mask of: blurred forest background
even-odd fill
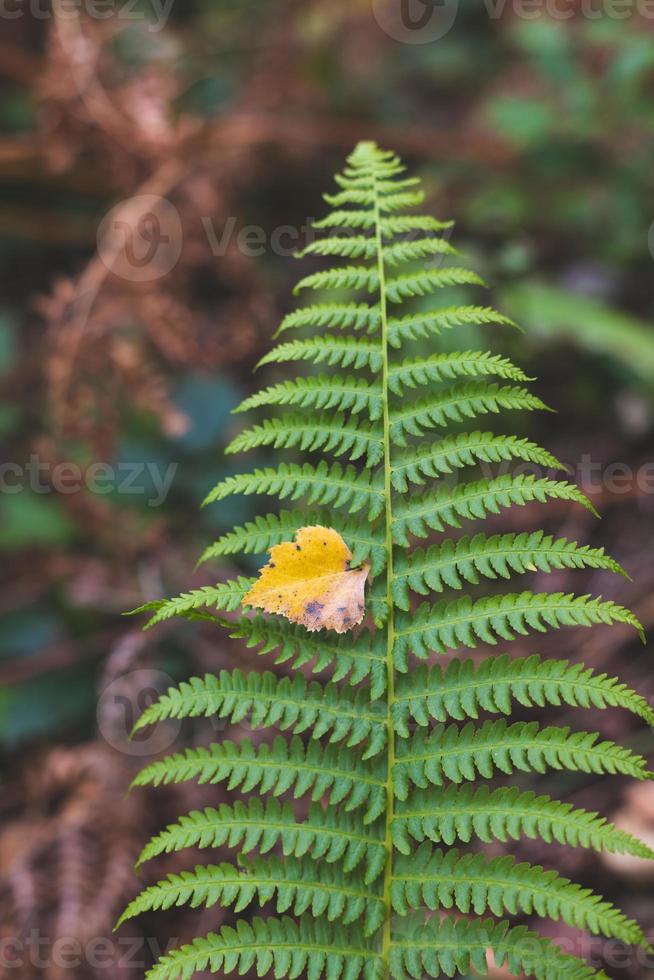
[[[0,974],[17,978],[138,978],[160,948],[220,925],[215,910],[148,916],[111,937],[117,912],[138,888],[131,864],[147,837],[181,812],[216,801],[217,790],[188,787],[124,796],[142,760],[159,750],[216,737],[211,725],[199,722],[131,744],[125,734],[147,697],[173,679],[254,657],[209,628],[172,622],[146,635],[122,611],[234,573],[229,567],[194,566],[200,553],[222,530],[256,513],[256,499],[198,510],[204,493],[236,464],[220,452],[236,429],[230,411],[255,383],[250,374],[287,309],[301,266],[288,255],[306,240],[308,221],[324,213],[320,195],[357,139],[370,138],[399,152],[425,180],[429,212],[456,219],[455,241],[493,286],[493,303],[523,324],[527,334],[470,332],[456,345],[504,350],[540,378],[536,391],[560,412],[530,421],[532,435],[573,467],[605,519],[563,507],[550,518],[562,534],[605,546],[634,575],[633,583],[590,574],[585,585],[562,573],[556,586],[598,592],[632,607],[651,632],[654,625],[654,403],[653,258],[654,19],[636,11],[616,18],[610,5],[568,2],[569,17],[469,0],[434,11],[435,23],[401,32],[381,0],[184,0],[105,3],[29,0],[4,5],[0,17],[0,266],[0,438],[3,443],[0,498],[1,618]],[[556,858],[566,871],[615,900],[654,934],[654,870],[628,860],[549,851],[526,841],[515,849],[545,863]],[[578,659],[622,678],[654,698],[650,651],[618,627],[586,636],[570,631],[524,648]],[[611,817],[654,843],[654,788],[549,775],[536,783]],[[104,219],[130,222],[149,196],[165,198],[160,223],[142,229],[145,249],[153,235],[170,239],[159,261],[126,262]],[[646,754],[654,754],[651,734],[617,712],[575,716],[564,708],[551,713],[554,723],[599,729]],[[587,949],[612,977],[642,978],[653,968],[618,948],[596,944]],[[541,510],[515,515],[516,528],[540,527]],[[170,859],[143,871],[144,881],[177,867]],[[554,935],[578,950],[578,938],[562,927]]]

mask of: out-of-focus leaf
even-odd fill
[[[503,136],[518,146],[529,146],[541,142],[550,132],[556,128],[557,118],[554,108],[538,100],[507,98],[502,97],[497,99],[488,106],[487,112],[491,126]]]
[[[81,668],[41,676],[12,688],[10,698],[4,699],[0,690],[0,741],[10,746],[41,735],[54,734],[67,724],[78,723],[89,713],[95,699],[95,666],[86,665]]]
[[[39,496],[25,488],[14,494],[3,493],[0,497],[0,550],[11,550],[27,546],[60,546],[71,540],[74,532],[73,526],[63,512],[55,495],[51,493]]]
[[[596,299],[537,282],[532,282],[506,288],[501,296],[501,305],[511,317],[526,328],[529,336],[539,338],[562,338],[578,345],[585,350],[612,358],[650,385],[654,385],[654,329],[639,319],[615,309]]]

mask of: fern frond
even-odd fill
[[[563,952],[559,946],[521,926],[510,929],[507,922],[496,923],[491,920],[469,920],[450,917],[441,920],[431,919],[428,923],[398,930],[401,936],[392,945],[390,956],[392,976],[397,980],[403,980],[407,977],[469,976],[472,971],[484,975],[488,973],[487,953],[492,952],[495,963],[501,968],[504,964],[512,975],[534,977],[540,980],[609,980],[602,971],[596,971],[577,958]]]
[[[638,925],[594,892],[539,866],[517,862],[510,854],[489,859],[483,854],[461,854],[455,849],[444,852],[425,844],[411,855],[399,858],[391,888],[391,900],[394,911],[405,916],[409,909],[418,909],[424,906],[431,910],[456,908],[459,912],[483,915],[488,911],[497,916],[535,913],[542,918],[562,920],[571,926],[647,948],[648,944]]]
[[[540,632],[567,626],[589,627],[594,625],[620,623],[631,626],[643,637],[643,627],[634,615],[626,609],[610,601],[597,598],[560,593],[534,593],[526,592],[495,596],[474,601],[468,597],[452,602],[442,601],[433,606],[423,603],[415,613],[398,618],[398,627],[395,639],[394,652],[397,669],[406,673],[408,652],[424,659],[430,651],[440,653],[463,646],[474,648],[481,642],[496,645],[499,639],[512,640],[518,635],[527,635],[530,630]]]
[[[511,776],[515,771],[544,773],[549,768],[600,774],[607,773],[627,775],[638,780],[654,778],[647,768],[646,760],[627,749],[607,740],[599,742],[597,733],[579,732],[571,733],[569,728],[550,727],[541,729],[536,722],[517,722],[510,724],[503,719],[487,721],[477,728],[471,722],[463,727],[438,725],[427,735],[417,731],[410,740],[401,741],[393,774],[395,790],[399,799],[407,799],[410,783],[423,789],[430,785],[442,786],[445,781],[456,783],[475,780],[478,776],[489,779],[498,771]]]
[[[333,268],[310,274],[299,281],[294,288],[294,295],[298,294],[304,289],[323,290],[327,289],[346,290],[365,290],[370,293],[378,289],[379,283],[378,271],[375,266],[350,265]]]
[[[427,350],[442,332],[517,325],[487,305],[439,305],[484,280],[457,260],[443,221],[410,212],[424,196],[395,154],[366,141],[356,146],[327,201],[332,210],[314,225],[320,234],[300,254],[326,259],[319,272],[309,268],[295,289],[329,291],[331,296],[286,314],[277,332],[302,331],[279,343],[259,363],[275,366],[269,386],[245,399],[236,411],[264,410],[228,447],[228,451],[291,449],[298,461],[225,477],[208,495],[206,504],[243,494],[275,497],[271,511],[222,534],[201,559],[261,554],[314,524],[339,531],[356,564],[371,562],[362,626],[340,636],[246,609],[234,616],[252,582],[244,577],[143,606],[155,623],[174,615],[210,621],[284,669],[278,673],[223,671],[174,686],[145,711],[136,727],[197,716],[263,730],[256,739],[194,747],[151,763],[133,781],[140,786],[196,780],[244,798],[192,811],[153,837],[138,862],[189,848],[230,848],[235,856],[170,875],[138,896],[122,917],[185,904],[248,910],[248,918],[164,955],[148,974],[154,980],[188,980],[197,972],[335,980],[399,980],[488,973],[490,957],[505,972],[551,980],[608,978],[527,929],[482,918],[535,914],[649,948],[638,925],[593,892],[541,867],[478,851],[477,844],[525,838],[653,859],[654,850],[599,815],[513,785],[486,786],[483,781],[559,771],[654,779],[643,756],[592,733],[515,719],[515,713],[536,707],[621,708],[654,728],[654,709],[618,679],[577,664],[531,656],[464,659],[463,650],[569,626],[627,625],[643,634],[640,622],[629,610],[598,596],[526,591],[500,595],[497,584],[520,575],[578,569],[627,574],[605,551],[539,531],[473,529],[456,540],[446,532],[514,508],[557,501],[595,508],[579,489],[559,478],[511,473],[516,460],[545,471],[566,469],[549,451],[507,429],[510,413],[547,408],[528,388],[529,377],[509,359],[486,350]],[[323,366],[288,380],[277,366],[296,362]],[[497,414],[499,435],[474,429],[477,418]],[[254,906],[271,905],[278,917],[249,919]],[[409,655],[431,662],[409,670]],[[458,479],[468,466],[478,470],[466,483]],[[436,596],[414,610],[413,596]],[[441,540],[417,547],[434,530]],[[446,667],[432,662],[451,650]],[[278,513],[278,501],[298,502]],[[465,854],[451,848],[476,842]]]
[[[293,381],[288,381],[263,390],[249,397],[234,411],[245,412],[266,405],[291,405],[307,408],[345,410],[354,415],[364,412],[372,422],[382,417],[382,395],[380,386],[370,383],[363,378],[348,377],[344,379],[332,376],[321,375],[316,377],[300,378]]]
[[[305,339],[285,342],[274,348],[259,361],[258,367],[271,363],[302,360],[314,363],[325,363],[331,366],[352,367],[356,369],[367,368],[373,372],[379,372],[382,362],[378,343],[372,340],[347,336],[326,335]]]
[[[564,538],[557,539],[540,531],[487,536],[481,533],[472,538],[448,539],[427,549],[417,548],[410,552],[399,552],[393,586],[393,594],[396,605],[403,610],[410,609],[410,591],[424,596],[431,592],[443,592],[447,588],[458,590],[464,588],[466,583],[477,585],[482,577],[494,580],[500,578],[508,580],[514,575],[537,571],[548,573],[556,569],[603,569],[628,577],[624,569],[601,548],[597,549],[579,545]]]
[[[433,232],[437,233],[452,227],[453,221],[441,221],[431,216],[425,215],[380,215],[378,222],[373,211],[339,209],[312,223],[316,230],[326,230],[334,228],[340,228],[353,230],[374,228],[377,222],[383,238],[391,238],[396,235],[420,232]]]
[[[376,700],[383,696],[386,689],[386,674],[385,649],[378,633],[371,634],[364,630],[356,638],[333,636],[322,638],[281,620],[270,621],[263,617],[241,618],[233,626],[232,637],[245,639],[248,647],[259,646],[260,655],[275,653],[275,664],[290,663],[296,669],[313,663],[314,673],[329,668],[333,669],[332,680],[336,681],[347,678],[352,686],[369,677],[372,699]]]
[[[383,239],[401,234],[411,234],[417,232],[440,232],[451,229],[454,223],[453,221],[442,221],[428,215],[396,215],[392,216],[380,216],[378,224]]]
[[[336,256],[359,259],[372,259],[376,257],[377,245],[375,238],[358,235],[346,237],[333,236],[315,240],[299,253],[300,258],[312,254],[324,256]],[[444,238],[429,237],[404,241],[400,241],[384,246],[382,252],[386,265],[395,266],[402,263],[445,254],[456,254],[456,250]]]
[[[384,495],[379,479],[365,472],[360,473],[352,466],[343,467],[338,463],[328,464],[323,460],[315,466],[311,464],[282,464],[276,469],[258,469],[251,473],[230,477],[220,482],[205,499],[204,506],[220,501],[234,494],[267,494],[283,499],[296,500],[305,496],[308,503],[348,508],[349,513],[355,513],[367,506],[369,519],[374,520],[383,509]]]
[[[312,804],[305,820],[296,821],[292,805],[270,797],[264,802],[254,798],[245,803],[237,800],[232,807],[223,803],[216,809],[209,807],[202,811],[194,811],[168,827],[149,842],[139,856],[137,867],[161,854],[175,852],[189,847],[214,848],[226,845],[247,855],[256,850],[263,856],[279,843],[285,856],[306,857],[318,862],[323,860],[330,864],[341,861],[344,872],[349,872],[365,862],[364,882],[369,885],[381,875],[386,859],[381,822],[365,826],[356,813],[346,813],[330,808],[325,809],[318,803]]]
[[[511,319],[489,307],[471,306],[458,306],[405,315],[399,318],[389,318],[388,327],[388,342],[391,347],[400,348],[405,342],[437,336],[443,331],[452,329],[462,325],[482,325],[491,324],[517,326]]]
[[[547,469],[564,469],[563,465],[551,454],[536,444],[526,439],[513,436],[495,435],[489,432],[474,431],[447,437],[436,443],[421,445],[397,454],[392,471],[392,484],[395,490],[401,493],[408,492],[409,483],[424,485],[427,478],[435,478],[450,474],[456,470],[481,462],[496,463],[518,459],[539,465]]]
[[[363,760],[379,753],[386,744],[385,718],[371,703],[369,690],[364,688],[352,692],[332,684],[324,686],[316,681],[308,682],[302,677],[280,678],[270,672],[243,674],[239,669],[192,679],[176,688],[171,687],[143,712],[136,724],[134,732],[168,718],[213,717],[229,720],[233,725],[247,719],[253,729],[273,727],[299,734],[311,730],[311,738],[318,739],[329,733],[329,742],[339,742],[346,739],[345,745],[352,746],[368,741]]]
[[[445,238],[427,237],[425,238],[415,238],[411,240],[398,241],[382,247],[382,253],[385,264],[391,267],[395,267],[403,263],[441,255],[457,255],[457,251]]]
[[[392,303],[400,303],[405,299],[420,296],[430,295],[434,290],[455,285],[475,285],[484,286],[485,284],[481,277],[469,269],[452,267],[436,269],[428,269],[389,278],[386,281],[386,296]]]
[[[181,595],[155,604],[156,611],[143,628],[151,628],[159,623],[174,617],[186,617],[191,614],[190,619],[194,618],[192,614],[198,610],[210,609],[216,612],[231,612],[240,608],[243,597],[252,585],[253,579],[240,576],[233,580],[213,586],[204,586]]]
[[[299,922],[289,917],[246,920],[238,920],[233,928],[228,926],[166,954],[146,973],[146,980],[188,980],[197,972],[209,969],[213,973],[227,974],[237,972],[242,975],[253,968],[260,977],[273,970],[276,977],[297,977],[304,973],[313,980],[318,980],[325,973],[327,980],[352,980],[355,976],[367,980],[383,980],[384,971],[382,957],[370,950],[370,943],[361,931],[304,916]]]
[[[308,255],[337,256],[345,258],[366,259],[373,259],[376,255],[376,243],[373,237],[361,235],[351,236],[330,236],[312,241],[303,249],[296,254],[302,259]]]
[[[502,654],[498,657],[487,657],[478,664],[471,660],[452,660],[447,667],[419,665],[416,670],[398,678],[393,713],[394,726],[403,737],[409,737],[409,720],[426,728],[432,719],[437,721],[478,719],[480,711],[510,715],[516,702],[526,708],[566,705],[600,709],[619,707],[641,718],[650,726],[654,726],[654,712],[645,699],[608,674],[595,674],[591,668],[561,660],[542,660],[537,654],[516,660]]]
[[[376,223],[375,213],[371,210],[339,208],[313,222],[313,228],[319,230],[325,230],[337,228],[356,230],[374,228]]]
[[[403,395],[405,389],[456,379],[460,377],[480,377],[490,375],[513,381],[527,381],[531,379],[507,358],[489,352],[475,351],[467,351],[435,355],[425,358],[406,359],[400,364],[390,365],[388,376],[389,389],[399,396]]]
[[[235,912],[241,912],[255,900],[261,905],[274,900],[278,915],[291,911],[297,916],[307,911],[316,918],[324,916],[329,922],[342,921],[346,926],[363,918],[364,935],[369,936],[378,929],[384,918],[384,906],[378,891],[332,865],[323,866],[319,869],[308,859],[287,858],[283,861],[274,856],[269,858],[242,859],[241,868],[224,862],[219,865],[197,866],[194,871],[168,875],[166,879],[144,890],[128,906],[117,924],[149,911],[189,904],[194,908],[218,904],[226,908],[233,906]]]
[[[390,434],[393,445],[406,448],[408,436],[424,437],[425,431],[436,426],[447,426],[450,421],[459,422],[490,413],[498,413],[504,410],[546,410],[547,406],[538,398],[523,388],[478,382],[468,382],[442,391],[420,400],[407,407],[393,409],[390,414]]]
[[[352,563],[356,566],[368,558],[371,562],[371,573],[374,577],[382,572],[386,563],[385,542],[381,528],[329,510],[294,510],[260,516],[253,521],[235,528],[206,549],[199,562],[224,555],[239,554],[262,554],[280,542],[291,539],[300,527],[315,525],[332,526],[345,538],[353,554]]]
[[[379,330],[380,322],[380,311],[378,306],[361,303],[324,303],[303,307],[293,311],[286,315],[279,326],[276,336],[290,329],[311,328],[328,326],[332,329],[350,329],[374,333]]]
[[[501,787],[497,789],[467,783],[460,785],[450,785],[436,795],[433,790],[413,790],[407,800],[398,802],[392,828],[393,841],[403,855],[411,852],[410,838],[420,843],[427,839],[434,843],[452,845],[457,841],[468,843],[476,838],[486,843],[496,840],[504,843],[524,838],[612,853],[626,854],[645,859],[654,859],[654,851],[638,839],[594,813],[531,791],[522,791],[517,787]]]
[[[392,163],[378,164],[371,168],[367,167],[362,170],[355,167],[345,167],[343,172],[334,176],[335,183],[341,188],[356,188],[375,189],[381,194],[392,192],[409,187],[420,186],[420,178],[410,177],[392,180],[388,178],[405,172],[406,168],[397,161]]]
[[[486,479],[452,487],[442,487],[436,490],[401,498],[394,512],[392,528],[395,543],[405,546],[409,545],[409,534],[423,539],[429,535],[430,530],[443,531],[448,527],[461,528],[463,520],[477,521],[514,506],[524,506],[534,502],[545,503],[549,500],[561,500],[577,503],[597,516],[595,508],[585,495],[575,486],[564,481],[559,481],[527,475],[503,475],[490,480]]]
[[[170,756],[149,765],[136,776],[132,785],[137,786],[167,784],[195,780],[201,783],[227,782],[228,788],[249,792],[254,789],[277,796],[292,790],[295,798],[309,794],[314,802],[328,795],[330,806],[341,802],[347,811],[365,806],[364,823],[372,823],[385,809],[385,781],[382,774],[383,764],[378,760],[370,760],[365,774],[358,772],[357,757],[350,749],[311,742],[307,747],[298,736],[288,742],[280,736],[270,745],[256,746],[247,738],[237,745],[228,741]]]
[[[350,203],[359,205],[370,206],[376,201],[379,212],[385,214],[417,206],[423,203],[425,194],[421,191],[414,192],[402,191],[395,193],[389,193],[379,196],[375,187],[368,190],[349,188],[334,194],[327,194],[323,195],[326,202],[333,208],[339,208]]]
[[[325,413],[320,415],[307,414],[283,417],[265,421],[261,424],[242,431],[225,449],[226,454],[248,451],[264,446],[272,446],[276,448],[297,448],[306,452],[321,450],[337,455],[346,455],[351,460],[357,460],[365,455],[368,466],[376,466],[383,454],[383,434],[377,425],[360,422],[348,427],[345,415]]]

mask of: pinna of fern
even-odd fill
[[[507,358],[483,350],[438,351],[438,336],[468,323],[500,329],[511,321],[486,305],[451,306],[438,299],[448,285],[480,287],[481,279],[461,264],[443,233],[450,225],[416,213],[423,194],[394,154],[362,142],[350,156],[317,229],[322,235],[303,252],[329,263],[301,279],[296,291],[334,292],[334,300],[308,302],[287,315],[279,327],[280,341],[261,363],[316,365],[312,372],[271,384],[245,400],[239,410],[273,413],[238,434],[227,452],[282,449],[289,457],[225,479],[208,495],[207,504],[238,494],[273,496],[283,506],[229,532],[207,548],[203,559],[264,553],[308,525],[327,525],[340,532],[353,553],[352,564],[372,563],[367,625],[341,637],[240,608],[253,580],[241,577],[151,605],[150,625],[174,615],[211,619],[286,669],[287,676],[235,670],[193,679],[167,692],[142,715],[137,728],[175,717],[212,716],[236,725],[246,721],[266,735],[190,749],[149,764],[134,781],[139,786],[188,780],[224,785],[237,796],[232,803],[193,812],[161,831],[145,848],[138,863],[184,848],[220,849],[220,856],[145,889],[126,909],[121,922],[142,912],[184,904],[232,908],[235,924],[167,953],[148,971],[151,980],[192,976],[197,971],[354,980],[485,973],[490,954],[511,973],[548,979],[605,976],[509,918],[527,913],[649,948],[640,927],[599,895],[549,869],[483,853],[478,844],[530,838],[653,859],[650,848],[597,814],[510,784],[512,774],[564,770],[652,779],[642,757],[594,734],[511,719],[515,707],[616,708],[654,725],[654,714],[644,699],[615,679],[578,664],[498,653],[472,661],[464,651],[569,626],[628,624],[642,635],[642,626],[628,609],[595,596],[529,590],[528,575],[563,569],[596,569],[625,574],[604,551],[538,532],[487,533],[483,522],[507,510],[557,500],[594,510],[582,493],[561,475],[492,475],[492,464],[525,461],[555,472],[563,467],[535,442],[489,429],[489,420],[545,409],[524,373]]]

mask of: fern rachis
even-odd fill
[[[238,793],[233,803],[195,810],[164,829],[144,849],[138,863],[184,848],[221,849],[217,858],[144,889],[122,918],[173,905],[221,905],[234,910],[235,924],[164,955],[147,975],[155,980],[190,976],[199,971],[355,980],[486,973],[489,952],[513,974],[580,980],[603,975],[505,916],[533,914],[630,943],[648,945],[638,925],[591,891],[545,868],[519,862],[509,853],[488,858],[476,844],[528,838],[654,859],[650,848],[600,816],[518,786],[488,786],[491,776],[563,770],[652,778],[641,756],[589,732],[511,719],[514,709],[555,706],[625,709],[651,726],[654,714],[644,699],[616,680],[582,665],[530,656],[515,659],[503,651],[471,661],[464,650],[568,626],[626,624],[643,633],[637,619],[623,607],[594,596],[529,591],[525,575],[586,568],[626,574],[604,551],[541,532],[486,533],[483,520],[511,508],[558,499],[594,510],[578,488],[555,476],[479,475],[479,465],[524,460],[555,470],[561,464],[530,440],[486,430],[483,419],[546,408],[526,387],[532,381],[508,359],[486,351],[414,353],[413,342],[433,346],[441,333],[471,323],[497,330],[511,321],[485,305],[437,305],[438,293],[452,284],[480,286],[479,276],[450,262],[456,252],[441,235],[450,225],[411,212],[423,199],[396,157],[367,142],[357,147],[328,202],[333,210],[315,226],[324,233],[304,254],[344,260],[302,278],[298,290],[354,290],[356,298],[304,305],[283,318],[282,341],[260,362],[317,364],[315,373],[274,384],[247,398],[239,411],[276,407],[281,413],[252,425],[231,443],[232,453],[268,446],[305,455],[222,480],[206,500],[211,504],[236,493],[267,495],[286,502],[283,508],[235,528],[206,549],[203,560],[238,554],[263,554],[308,525],[331,526],[348,542],[355,566],[370,561],[369,622],[353,633],[308,632],[301,626],[239,608],[253,580],[241,577],[150,606],[152,624],[174,615],[212,619],[292,673],[232,671],[193,679],[170,691],[144,713],[138,728],[173,718],[208,716],[238,724],[246,720],[263,732],[263,741],[228,741],[154,760],[136,779],[137,786],[193,779]],[[411,313],[409,302],[427,296],[428,304]],[[326,670],[328,681],[306,677]],[[453,488],[445,478],[463,476]]]

